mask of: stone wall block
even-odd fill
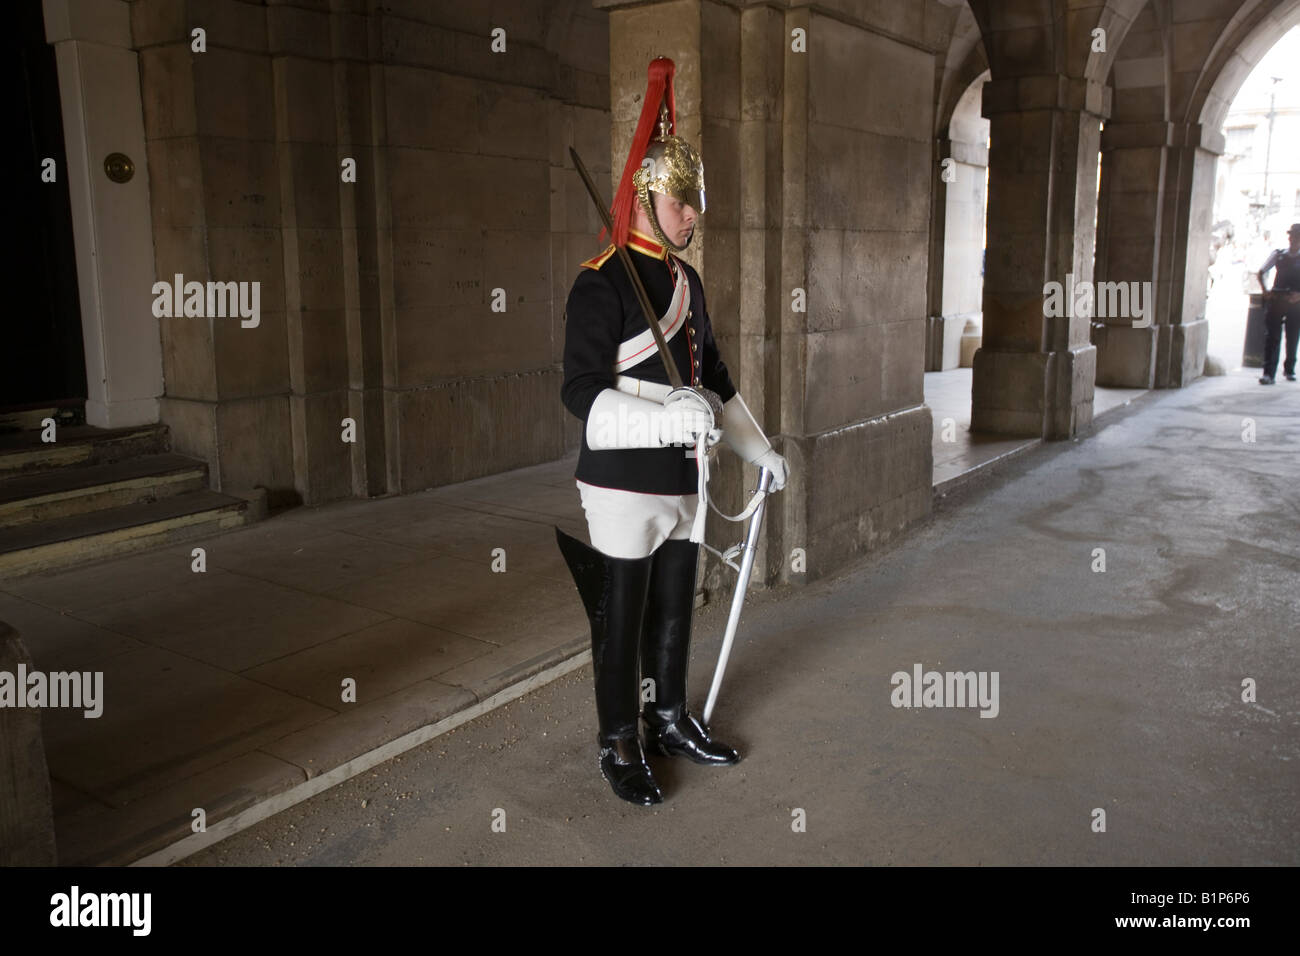
[[[475,103],[479,122],[478,151],[484,154],[535,160],[547,160],[549,151],[546,102],[541,93],[534,90],[506,85],[479,82],[477,86]]]
[[[403,229],[392,231],[394,302],[397,308],[427,308],[440,303],[450,307],[482,307],[487,300],[483,269],[484,239],[481,232],[457,230],[420,230]]]
[[[550,304],[513,306],[505,313],[492,313],[487,306],[398,309],[395,316],[397,344],[397,385],[404,388],[419,387],[463,377],[498,376],[506,371],[544,367],[549,364],[551,334]]]
[[[804,433],[818,433],[883,413],[881,393],[881,357],[883,350],[883,329],[875,325],[841,329],[828,332],[810,332],[806,337],[808,393],[805,398],[805,420],[802,424]],[[918,375],[922,365],[917,361]]]
[[[247,140],[273,140],[275,136],[274,105],[271,63],[265,56],[211,46],[205,54],[193,54],[193,81],[198,133],[202,136]]]
[[[146,136],[152,146],[155,140],[172,137],[195,135],[200,130],[196,102],[193,55],[187,42],[141,49],[139,53],[141,95]]]
[[[301,5],[277,5],[269,6],[266,12],[268,46],[271,54],[326,59],[332,54],[330,19],[327,9],[310,10]]]
[[[386,151],[393,229],[449,229],[470,230],[480,228],[484,225],[484,208],[489,199],[483,186],[485,182],[481,158],[466,154],[418,149],[393,148]],[[547,202],[546,189],[542,188],[539,200],[542,204]]]
[[[146,149],[150,180],[151,218],[155,228],[201,228],[206,222],[205,208],[203,200],[203,169],[198,141],[191,136],[149,140]]]
[[[263,310],[257,327],[243,327],[239,318],[215,318],[210,320],[219,398],[223,402],[255,396],[285,393],[289,391],[288,350],[284,312]],[[198,322],[210,321],[203,319],[194,319]]]
[[[276,79],[282,91],[285,113],[279,136],[291,142],[324,144],[334,147],[338,140],[338,122],[336,105],[334,99],[334,68],[330,62],[293,56],[276,58]]]
[[[349,367],[346,311],[339,309],[322,309],[302,312],[292,320],[297,322],[301,343],[301,358],[303,370],[302,391],[307,394],[334,392],[349,388]]]
[[[217,281],[255,281],[259,282],[260,308],[266,311],[282,311],[285,307],[285,296],[282,239],[280,230],[271,228],[209,227],[207,231],[207,245],[210,274],[201,278]]]
[[[268,141],[201,138],[198,147],[202,169],[203,207],[208,225],[214,227],[233,226],[238,227],[275,228],[281,225],[278,158],[275,143]]]
[[[310,394],[292,396],[291,401],[295,416],[301,420],[305,460],[297,470],[301,478],[300,490],[304,504],[311,505],[349,496],[352,492],[352,455],[363,453],[369,436],[364,419],[357,422],[356,444],[343,442],[342,420],[351,416],[348,392],[343,389]]]
[[[216,406],[217,442],[217,490],[264,487],[268,490],[267,505],[272,510],[301,504],[301,497],[295,486],[288,393],[221,402]],[[257,436],[257,441],[250,441],[248,436]],[[281,322],[281,341],[284,327]]]
[[[552,409],[556,407],[562,375],[557,369],[537,372],[466,380],[396,394],[398,427],[403,445],[400,492],[408,493],[558,458],[563,442],[559,415],[537,415],[538,409]]]

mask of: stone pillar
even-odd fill
[[[939,271],[937,308],[928,309],[930,319],[927,330],[926,371],[950,370],[959,367],[961,337],[967,319],[980,319],[988,148],[985,143],[942,138],[939,142],[940,154],[935,163],[937,186],[933,215],[937,222],[931,250],[931,271]],[[951,158],[952,182],[942,182],[942,161]]]
[[[936,140],[931,193],[931,232],[927,302],[926,372],[953,369],[960,365],[961,337],[968,319],[980,320],[983,278],[983,260],[989,129],[989,122],[979,114],[984,78],[972,83],[962,92],[942,133]]]
[[[1095,315],[1091,339],[1097,348],[1097,385],[1131,388],[1154,387],[1159,327],[1168,323],[1169,284],[1167,274],[1161,280],[1162,227],[1169,125],[1162,123],[1107,124],[1102,137],[1102,163],[1095,278],[1099,282],[1141,283],[1144,298],[1150,291],[1145,328],[1132,317]]]
[[[276,5],[264,8],[228,3],[218,31],[200,3],[142,6],[135,13],[135,38],[141,50],[149,147],[157,174],[152,185],[159,277],[259,283],[261,313],[257,327],[244,327],[237,319],[176,317],[162,319],[168,387],[162,410],[177,449],[209,460],[216,488],[265,485],[275,506],[394,491],[385,467],[389,445],[383,401],[376,210],[386,171],[374,147],[369,40],[375,19]],[[209,28],[205,53],[192,50],[191,30]],[[356,182],[342,182],[342,160],[356,161]],[[342,441],[343,419],[355,421],[355,442]]]
[[[734,195],[737,206],[732,215],[738,225],[738,321],[732,349],[735,381],[756,419],[763,423],[785,455],[791,452],[781,442],[780,369],[781,318],[787,302],[781,284],[782,197],[769,186],[781,173],[782,93],[785,65],[780,50],[785,30],[785,15],[765,5],[755,5],[741,11],[739,35],[739,120],[736,161],[739,169]],[[786,523],[784,492],[768,500],[765,545],[756,556],[753,577],[759,581],[776,580],[786,562],[779,530]],[[743,469],[734,467],[728,501],[740,506],[744,498]],[[720,84],[713,94],[725,98],[731,87]],[[706,85],[713,79],[712,70],[705,70]],[[736,537],[729,528],[722,540]]]
[[[944,345],[943,298],[946,275],[944,267],[944,251],[947,233],[946,184],[942,179],[943,161],[951,158],[952,142],[947,135],[937,136],[933,143],[932,164],[926,305],[925,372],[942,370]]]
[[[678,134],[702,150],[708,203],[691,244],[680,256],[698,269],[704,282],[708,309],[717,342],[732,379],[759,423],[779,442],[779,407],[770,401],[766,384],[769,301],[775,294],[779,231],[769,207],[765,174],[769,141],[779,127],[779,58],[775,69],[767,50],[773,30],[781,30],[782,18],[767,6],[738,11],[731,6],[699,0],[671,0],[665,3],[629,6],[618,2],[597,3],[610,11],[610,197],[616,189],[641,110],[650,59],[664,54],[675,62],[674,83]],[[709,492],[721,509],[735,514],[743,503],[743,469],[730,453],[716,457]],[[774,498],[768,510],[764,533],[768,543],[778,539],[779,507]],[[765,547],[757,555],[752,579],[758,587],[769,579],[769,556]],[[735,537],[735,528],[711,515],[708,533],[710,541]],[[732,576],[714,568],[705,581],[706,590],[729,589]]]
[[[149,190],[150,177],[142,115],[139,65],[131,37],[130,4],[119,0],[44,0],[46,39],[55,47],[68,168],[57,172],[69,185],[87,376],[86,422],[108,428],[157,422],[163,383],[159,322],[152,314],[153,254]],[[134,177],[124,183],[114,182],[106,174],[105,159],[111,153],[124,153],[135,165]]]
[[[261,484],[277,505],[418,490],[555,459],[578,440],[576,424],[559,403],[564,300],[580,262],[599,250],[594,210],[567,161],[566,145],[576,143],[597,173],[609,171],[605,17],[582,0],[514,6],[495,12],[487,6],[406,2],[381,5],[179,0],[132,5],[132,29],[140,57],[151,165],[157,167],[152,196],[158,275],[261,284],[261,326],[243,329],[237,320],[163,319],[167,391],[162,412],[178,450],[209,460],[217,487]],[[493,52],[491,31],[499,14],[510,28],[507,55]],[[191,30],[208,29],[206,53],[190,49]],[[344,418],[355,422],[355,441],[344,441]],[[341,177],[345,160],[355,162],[355,179]]]
[[[169,282],[176,273],[188,281],[258,283],[259,324],[245,328],[238,317],[172,317],[160,319],[167,390],[160,409],[177,451],[207,460],[212,484],[218,491],[264,485],[272,507],[301,503],[303,496],[294,472],[295,451],[289,405],[290,378],[285,308],[286,274],[282,230],[282,183],[276,132],[276,89],[268,45],[268,27],[281,30],[290,10],[223,3],[221,21],[213,21],[207,4],[133,4],[132,31],[141,61],[141,80],[150,163],[156,276]],[[193,29],[205,29],[206,51],[193,50]]]
[[[0,707],[0,866],[52,866],[57,863],[52,808],[52,792],[41,728],[41,709]],[[0,620],[0,671],[16,675],[19,662],[32,669],[32,661],[18,633],[6,623]]]
[[[631,5],[601,1],[611,11],[612,165],[620,172],[645,86],[646,65],[654,55],[671,55],[677,64],[677,101],[682,135],[700,139],[710,203],[687,258],[700,268],[719,345],[745,400],[793,468],[791,482],[769,503],[764,579],[797,583],[828,573],[856,554],[878,545],[927,512],[931,499],[931,420],[922,399],[934,61],[925,50],[924,21],[902,5],[865,23],[842,11],[820,11],[801,5],[782,10],[699,0]],[[736,464],[723,454],[723,501],[738,504]],[[711,539],[736,539],[739,530],[711,528]]]
[[[1169,306],[1158,329],[1155,386],[1159,388],[1183,387],[1203,374],[1208,340],[1208,324],[1205,313],[1217,157],[1224,152],[1223,134],[1196,124],[1173,125],[1168,149],[1161,260],[1162,284],[1167,281]],[[1163,271],[1168,262],[1167,280]]]
[[[370,156],[353,148],[357,144],[349,118],[349,103],[363,105],[363,121],[370,78],[339,55],[359,60],[366,56],[366,31],[347,29],[355,20],[332,27],[332,14],[277,5],[267,9],[267,34],[271,83],[274,90],[274,133],[283,257],[284,322],[287,338],[288,408],[295,492],[303,502],[312,504],[354,494],[362,496],[386,491],[381,457],[368,481],[367,452],[382,455],[385,443],[381,400],[364,401],[363,334],[356,232],[357,199],[373,188],[377,168]],[[357,182],[342,182],[341,163],[347,157],[358,163]],[[355,441],[342,441],[343,419],[355,421]],[[350,96],[349,78],[361,84],[360,96]],[[374,310],[364,316],[371,328],[379,325]]]
[[[983,347],[975,354],[971,430],[1057,439],[1071,437],[1091,422],[1096,349],[1089,343],[1089,319],[1081,315],[1046,316],[1044,296],[1045,282],[1091,281],[1099,122],[1109,111],[1108,90],[1098,84],[1056,75],[991,80],[984,88],[983,114],[992,120],[988,212],[988,248],[983,297]]]
[[[777,390],[767,407],[779,406],[779,418],[788,434],[805,434],[808,396],[807,365],[810,358],[806,351],[810,329],[809,311],[828,304],[819,293],[813,273],[809,206],[811,186],[809,180],[809,109],[810,83],[808,57],[785,53],[786,40],[796,29],[808,34],[812,17],[808,10],[799,8],[786,11],[782,28],[782,101],[780,139],[780,180],[781,240],[778,317]],[[806,442],[787,441],[782,450],[793,471],[770,526],[779,530],[782,552],[798,547],[806,550],[815,568],[822,556],[808,546],[810,535],[811,464],[814,457]],[[789,297],[793,290],[803,290],[811,301],[804,311],[796,311]],[[797,582],[799,578],[789,573],[777,576],[782,583]],[[782,564],[788,573],[792,565]]]

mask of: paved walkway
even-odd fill
[[[1300,385],[1260,388],[1249,371],[1151,396],[1084,440],[1041,445],[1018,460],[997,484],[950,497],[931,523],[837,577],[796,592],[768,591],[752,598],[714,722],[716,733],[746,755],[736,768],[708,768],[653,758],[668,799],[649,811],[617,801],[596,771],[590,670],[580,670],[189,858],[191,864],[490,864],[565,863],[1257,865],[1300,863],[1300,469]],[[926,670],[999,673],[997,718],[967,708],[894,708],[892,677],[919,664]],[[691,680],[694,700],[702,700],[723,627],[720,607],[700,614]],[[1257,682],[1256,700],[1241,700],[1246,679]],[[1242,442],[1245,419],[1254,421],[1255,442]],[[1097,547],[1106,549],[1106,571],[1094,571]],[[806,829],[794,831],[795,811],[803,811]]]
[[[1041,445],[1022,459],[1028,474],[907,538],[895,551],[784,602],[756,595],[723,725],[755,758],[729,779],[677,768],[668,779],[703,788],[687,800],[702,812],[718,799],[749,812],[828,800],[841,843],[829,859],[1039,860],[995,842],[1008,820],[978,839],[918,856],[900,845],[886,857],[855,841],[884,821],[941,834],[951,825],[925,814],[942,807],[979,829],[981,808],[1005,813],[1000,796],[1030,801],[1029,829],[1045,839],[1069,795],[1081,813],[1119,799],[1175,835],[1203,822],[1232,848],[1217,860],[1296,859],[1296,610],[1300,388],[1262,389],[1247,372],[1144,398],[1141,409],[1082,442]],[[350,789],[448,746],[446,736],[385,764],[385,751],[472,717],[541,678],[583,664],[587,625],[554,544],[552,524],[583,533],[568,461],[415,495],[297,510],[234,533],[76,570],[0,583],[0,616],[21,631],[39,669],[104,670],[106,704],[98,721],[51,709],[45,719],[61,863],[125,863],[189,837],[193,808],[203,807],[210,827],[287,806],[310,789],[364,770],[363,776],[308,803],[346,801]],[[572,816],[568,792],[535,775],[537,758],[513,746],[531,740],[599,821],[622,817],[592,767],[589,671],[583,670],[454,732],[458,742],[493,733],[539,699],[569,701],[546,720],[552,739],[526,723],[463,754],[437,778],[438,800],[471,799],[464,813],[528,792],[530,813]],[[971,712],[897,711],[888,707],[888,674],[911,665],[1002,671],[1000,719],[980,720]],[[701,653],[707,662],[722,630],[717,607],[701,616]],[[455,851],[473,859],[523,859],[464,838]],[[1260,703],[1240,706],[1236,688],[1247,675],[1260,680]],[[916,823],[890,788],[920,785]],[[1172,841],[1152,858],[1172,863],[1197,843]],[[686,826],[701,841],[685,857],[709,860],[717,842]],[[976,788],[976,803],[948,806],[956,782]],[[842,814],[871,815],[882,800],[890,811],[863,829]],[[1090,572],[1093,547],[1107,547],[1107,574]],[[207,572],[190,570],[194,544],[207,548]],[[1240,441],[1242,418],[1256,419],[1256,443]],[[357,703],[340,699],[344,679],[356,680]],[[767,860],[762,844],[729,859]],[[691,677],[700,692],[709,667],[696,663]],[[450,859],[436,840],[421,858]],[[414,861],[395,843],[380,855]],[[492,570],[496,548],[504,549],[505,571]],[[1133,779],[1160,772],[1135,792]]]
[[[44,733],[54,792],[57,841],[60,863],[127,863],[189,835],[192,809],[203,808],[211,824],[412,732],[491,701],[493,695],[582,652],[588,645],[584,615],[554,541],[553,524],[586,537],[569,460],[403,497],[297,509],[235,532],[66,571],[0,582],[0,617],[20,632],[38,670],[103,671],[104,715],[86,720],[80,711],[49,709],[44,713]],[[206,548],[207,572],[191,571],[193,547]],[[346,678],[356,682],[356,703],[342,701]]]
[[[938,491],[945,493],[960,485],[963,477],[990,464],[1011,458],[1041,443],[1041,439],[1008,437],[971,432],[972,368],[959,368],[941,372],[926,372],[924,380],[924,400],[932,411],[933,433],[933,483]],[[1097,387],[1094,393],[1094,420],[1104,420],[1114,411],[1147,394],[1147,390]]]

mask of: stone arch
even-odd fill
[[[948,227],[950,201],[959,197],[943,179],[944,160],[951,160],[971,174],[987,168],[987,121],[980,116],[980,92],[989,72],[979,29],[970,7],[962,2],[954,21],[950,41],[940,69],[936,88],[933,132],[935,148],[930,210],[930,249],[927,276],[925,371],[936,371],[955,367],[959,353],[960,337],[967,312],[979,313],[979,302],[956,309],[952,301],[952,270],[964,268],[956,264]],[[978,179],[979,196],[965,203],[979,202],[982,232],[985,183],[982,172]],[[955,142],[951,127],[960,103],[963,120]],[[972,184],[971,176],[959,177],[955,187],[959,190]],[[984,127],[982,135],[968,136],[972,122]],[[980,264],[975,265],[976,288],[982,281]],[[969,222],[958,233],[969,233]],[[948,301],[945,305],[945,285],[948,289]]]
[[[1170,0],[1148,0],[1132,21],[1122,44],[1114,50],[1105,80],[1114,92],[1108,125],[1143,122],[1168,122],[1171,118],[1170,95],[1172,42]],[[1118,96],[1120,90],[1138,91]]]
[[[1084,59],[1081,75],[1085,80],[1102,83],[1110,76],[1119,53],[1124,47],[1130,33],[1149,5],[1164,6],[1169,0],[1107,0],[1092,26],[1087,27],[1087,35],[1091,39],[1092,31],[1097,28],[1105,29],[1105,51],[1094,51],[1091,43],[1077,47]]]
[[[1217,159],[1225,147],[1221,127],[1233,98],[1249,73],[1278,38],[1300,22],[1300,0],[1225,0],[1218,6],[1218,21],[1210,25],[1203,55],[1189,69],[1174,77],[1173,89],[1185,91],[1181,97],[1171,97],[1171,115],[1166,224],[1170,227],[1163,241],[1170,265],[1167,325],[1163,326],[1155,377],[1157,387],[1182,386],[1202,373],[1208,339],[1208,324],[1204,318]]]
[[[1242,4],[1224,30],[1220,41],[1203,67],[1187,103],[1184,121],[1197,123],[1207,130],[1220,130],[1231,104],[1242,84],[1263,56],[1281,36],[1300,24],[1300,0],[1254,0]]]
[[[990,70],[978,26],[969,6],[963,3],[953,28],[953,33],[940,77],[936,100],[934,135],[941,135],[949,126],[953,112],[959,100],[974,80]]]
[[[987,47],[991,40],[994,48],[987,50],[994,78],[1056,74],[1097,83],[1104,82],[1114,58],[1134,20],[1147,0],[1108,0],[1099,7],[1074,10],[1056,0],[999,0],[995,3],[973,0],[971,8]],[[1091,32],[1099,27],[1106,30],[1106,50],[1092,51]]]
[[[978,320],[981,309],[989,122],[980,114],[980,101],[988,73],[987,68],[971,79],[947,113],[947,124],[940,136],[951,181],[943,180],[943,165],[934,213],[941,226],[942,240],[932,267],[938,272],[937,307],[931,309],[927,335],[927,371],[941,371],[959,366],[961,335],[968,319]]]

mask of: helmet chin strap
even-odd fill
[[[657,218],[651,192],[643,182],[637,182],[637,191],[638,199],[646,215],[656,239],[660,244],[675,252],[682,252],[690,245],[690,238],[685,245],[678,245],[670,241],[664,233]]]

